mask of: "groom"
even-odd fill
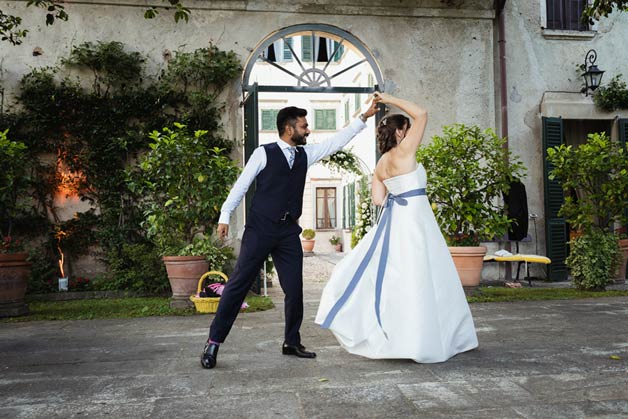
[[[297,222],[301,214],[306,173],[309,166],[341,149],[366,126],[366,120],[378,111],[374,101],[368,110],[351,124],[323,143],[307,145],[307,138],[310,133],[306,117],[307,110],[295,107],[287,107],[280,110],[277,116],[277,126],[279,138],[276,142],[260,146],[253,152],[242,173],[234,185],[222,207],[217,232],[222,240],[228,235],[230,215],[238,206],[252,182],[256,181],[257,190],[254,195],[242,239],[240,253],[233,273],[225,287],[215,316],[210,328],[209,337],[201,358],[201,366],[210,369],[216,365],[219,346],[226,338],[239,312],[242,303],[268,255],[272,256],[285,297],[285,336],[282,351],[283,355],[294,355],[301,358],[315,358],[316,353],[307,351],[301,343],[299,331],[303,316],[303,301],[302,278],[303,253],[299,237],[302,230]]]

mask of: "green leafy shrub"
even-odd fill
[[[123,244],[120,249],[112,248],[106,256],[109,262],[108,271],[96,279],[93,285],[96,290],[127,290],[139,292],[154,293],[164,292],[170,288],[165,268],[155,247],[149,243]]]
[[[574,285],[579,289],[584,290],[604,290],[606,285],[611,281],[611,273],[614,273],[619,265],[621,257],[617,236],[609,232],[603,231],[598,229],[594,229],[585,234],[570,241],[570,254],[566,260],[566,263],[571,270]]]
[[[628,89],[626,84],[622,79],[622,75],[620,73],[611,79],[611,80],[607,85],[598,87],[593,96],[594,102],[596,106],[608,112],[611,112],[617,109],[628,109]]]
[[[450,246],[477,246],[482,241],[489,241],[502,236],[508,231],[511,221],[505,213],[502,198],[503,193],[508,192],[511,180],[524,176],[525,169],[520,160],[504,148],[506,139],[498,137],[492,129],[482,130],[476,126],[466,126],[461,123],[443,127],[443,136],[433,136],[432,142],[417,151],[417,161],[425,167],[428,178],[427,193],[433,205],[436,218],[444,235]]]
[[[234,249],[228,246],[223,246],[219,240],[203,236],[196,236],[190,244],[181,249],[178,256],[205,256],[209,264],[209,270],[216,270],[225,272],[230,270],[229,265],[235,258]]]
[[[145,219],[143,223],[149,239],[153,241],[162,255],[177,255],[200,234],[211,232],[219,217],[221,205],[228,193],[227,185],[233,184],[240,170],[233,161],[223,154],[223,149],[207,147],[205,139],[207,131],[196,131],[190,134],[185,125],[175,123],[173,129],[165,128],[160,132],[155,130],[149,135],[152,141],[149,152],[140,157],[138,169],[129,174],[129,188],[141,196],[140,205],[143,209]]]

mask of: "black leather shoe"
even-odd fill
[[[201,363],[202,367],[207,369],[211,369],[215,367],[217,362],[217,356],[219,345],[215,344],[206,344],[201,357]]]
[[[306,351],[304,346],[300,344],[296,345],[289,345],[284,342],[282,349],[282,353],[285,355],[294,355],[300,358],[315,358],[316,356],[315,352]]]

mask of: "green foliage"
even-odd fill
[[[14,220],[18,215],[24,205],[24,198],[28,191],[30,183],[30,179],[28,175],[28,159],[27,148],[25,144],[21,142],[9,140],[8,135],[8,129],[0,132],[0,159],[2,166],[0,173],[0,237],[12,236],[12,225]]]
[[[177,256],[205,256],[209,264],[209,270],[215,270],[224,272],[228,270],[226,266],[235,259],[234,249],[227,246],[222,246],[219,240],[203,236],[196,236],[191,243],[181,249]]]
[[[584,234],[570,241],[570,253],[566,261],[567,266],[569,266],[573,280],[574,285],[579,289],[586,290],[603,290],[607,284],[611,281],[611,277],[615,272],[621,260],[621,255],[617,236],[611,232],[598,229],[593,229],[588,231]]]
[[[99,42],[95,44],[91,42],[87,42],[73,47],[68,58],[60,60],[64,65],[89,69],[94,75],[93,89],[99,96],[103,91],[106,96],[112,87],[123,89],[134,83],[139,83],[143,73],[142,63],[146,60],[137,52],[127,52],[121,42]]]
[[[104,290],[124,290],[153,293],[163,292],[169,289],[169,283],[164,265],[159,258],[159,254],[152,243],[136,243],[134,244],[124,244],[119,248],[110,248],[106,258],[109,264],[107,273],[95,281],[94,285],[95,289]]]
[[[628,0],[594,0],[585,7],[581,18],[583,22],[586,22],[592,25],[593,24],[602,17],[607,17],[615,8],[620,11],[628,11]]]
[[[145,59],[136,52],[128,52],[122,44],[115,42],[83,43],[74,49],[61,67],[35,69],[23,77],[16,107],[0,116],[0,130],[8,129],[26,144],[26,160],[32,165],[30,186],[34,200],[30,205],[38,211],[29,215],[26,206],[22,209],[20,222],[35,220],[29,227],[45,238],[41,246],[42,253],[56,266],[58,240],[54,232],[64,231],[62,247],[69,261],[92,246],[101,246],[104,264],[115,267],[119,265],[133,267],[133,259],[120,262],[119,258],[131,258],[134,252],[122,250],[124,245],[142,244],[146,242],[145,233],[141,226],[144,216],[138,203],[143,201],[136,190],[130,190],[127,184],[127,168],[136,163],[136,157],[148,148],[148,133],[177,121],[189,122],[197,129],[209,131],[204,137],[205,151],[219,148],[224,159],[233,146],[233,141],[221,137],[222,106],[216,99],[240,65],[233,54],[213,50],[221,63],[212,68],[210,77],[197,69],[186,71],[184,62],[178,64],[177,71],[189,73],[189,84],[194,87],[186,93],[178,83],[172,84],[146,75],[144,71]],[[91,210],[63,224],[48,222],[59,218],[53,199],[61,193],[76,196],[92,205]],[[94,74],[90,89],[84,89],[80,78]],[[118,284],[142,283],[142,280],[122,278]],[[219,189],[226,190],[232,178],[227,175]],[[70,79],[67,70],[71,66],[79,78]],[[227,56],[234,60],[228,69],[224,62]],[[35,275],[34,280],[41,282],[49,279]],[[209,85],[208,78],[221,85]],[[197,65],[198,61],[189,61],[187,65]],[[156,253],[155,262],[161,264]]]
[[[628,296],[628,291],[585,291],[572,288],[515,288],[489,287],[480,287],[479,291],[476,295],[467,297],[468,303],[512,302],[519,301],[563,300],[589,298],[614,297],[624,297]]]
[[[341,150],[321,160],[320,163],[333,170],[345,171],[362,177],[364,174],[361,169],[359,159],[351,150]]]
[[[575,230],[581,230],[587,233],[594,228],[603,229],[609,229],[615,221],[621,221],[625,209],[628,204],[628,155],[625,148],[617,142],[613,141],[604,133],[593,133],[588,135],[587,142],[579,147],[575,147],[563,145],[548,149],[548,160],[554,167],[550,173],[549,178],[559,180],[565,193],[565,200],[559,212]]]
[[[20,45],[30,30],[20,28],[22,21],[21,17],[5,14],[0,9],[0,41],[7,41],[13,45]],[[51,25],[60,20],[67,21],[69,17],[66,11],[62,0],[27,0],[27,6],[34,6],[46,10],[45,20],[46,26]],[[144,13],[144,18],[149,19],[156,17],[159,13],[159,9],[171,10],[174,5],[174,11],[173,16],[176,23],[183,21],[188,22],[191,13],[190,9],[184,6],[180,0],[167,0],[170,6],[149,6]]]
[[[167,69],[162,76],[162,80],[166,87],[177,86],[184,94],[191,90],[199,92],[215,92],[223,89],[225,84],[239,76],[242,70],[241,63],[233,51],[221,51],[215,45],[211,44],[208,48],[201,48],[191,52],[175,52],[174,56],[170,61]]]
[[[443,127],[443,136],[434,136],[431,143],[417,151],[417,159],[426,169],[428,177],[427,192],[435,210],[435,216],[446,239],[450,246],[477,246],[482,241],[492,240],[505,234],[511,222],[503,210],[502,195],[508,191],[511,180],[523,176],[526,171],[520,160],[504,148],[506,140],[498,137],[490,128],[483,131],[478,127],[455,124]]]
[[[140,157],[138,169],[129,175],[129,188],[143,197],[141,204],[145,218],[144,224],[148,237],[156,244],[162,255],[176,255],[199,234],[210,232],[217,221],[220,211],[220,206],[226,197],[228,190],[225,186],[234,183],[239,170],[235,163],[222,153],[225,151],[216,147],[208,148],[205,138],[207,131],[196,131],[190,134],[185,125],[175,123],[173,129],[165,128],[160,132],[155,130],[149,135],[152,141],[149,152]]]
[[[617,109],[628,109],[628,89],[626,84],[622,79],[622,75],[618,74],[605,86],[600,86],[595,92],[593,97],[596,106],[608,112],[611,112]]]
[[[153,297],[149,298],[122,298],[100,299],[88,299],[64,301],[29,301],[29,315],[0,319],[0,323],[6,323],[49,320],[86,320],[112,318],[129,318],[163,316],[186,316],[198,314],[193,308],[183,309],[176,309],[170,308],[170,298],[162,297]],[[252,296],[245,298],[250,307],[241,311],[245,313],[269,310],[275,307],[271,299],[267,297]]]
[[[371,193],[365,178],[360,179],[360,198],[356,213],[356,222],[351,235],[351,248],[355,247],[359,242],[370,230],[374,222],[374,213],[372,203]]]
[[[312,229],[304,229],[301,234],[304,239],[307,240],[313,240],[316,234],[314,230]]]
[[[334,245],[334,246],[340,243],[341,239],[339,236],[332,235],[332,236],[329,240],[330,244]]]
[[[26,37],[28,30],[24,29],[19,29],[22,22],[21,17],[6,14],[0,10],[0,41],[7,41],[13,45],[19,45],[22,43],[22,39]]]

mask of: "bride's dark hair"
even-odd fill
[[[378,146],[381,154],[385,153],[397,145],[396,134],[396,129],[403,129],[406,124],[409,129],[410,125],[410,119],[404,115],[398,114],[392,114],[385,117],[379,122],[377,130],[377,136]]]

